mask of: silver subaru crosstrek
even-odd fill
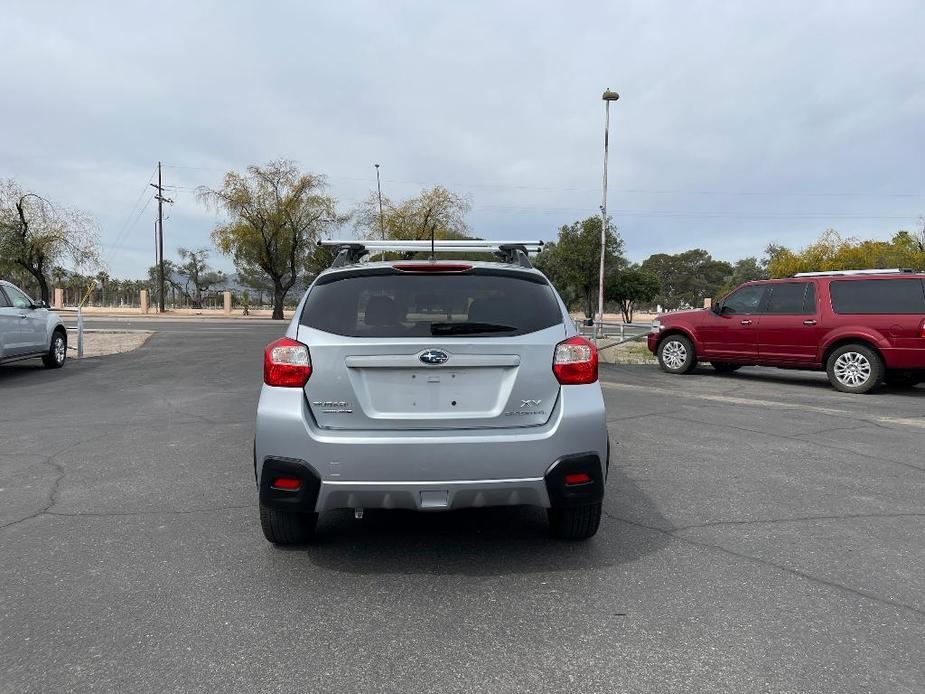
[[[66,330],[59,316],[50,310],[44,302],[35,302],[24,292],[10,282],[0,280],[0,364],[36,357],[40,357],[47,368],[59,368],[64,365],[66,359],[67,339]]]
[[[331,243],[342,247],[331,267],[319,275],[303,297],[284,337],[266,347],[263,384],[257,412],[254,462],[263,532],[275,544],[300,544],[310,540],[319,514],[334,508],[353,508],[359,518],[365,508],[431,511],[492,506],[532,505],[546,508],[554,535],[577,540],[592,537],[598,529],[608,465],[609,446],[595,344],[579,336],[560,297],[544,275],[530,266],[527,253],[539,244],[484,242],[436,242],[435,251],[466,253],[490,249],[501,262],[428,260],[359,262],[370,251],[422,251],[421,242]]]

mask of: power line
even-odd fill
[[[148,186],[151,182],[157,170],[155,166],[152,172],[132,207],[131,211],[117,234],[115,240],[112,245],[110,252],[104,261],[108,265],[112,260],[127,233],[134,227],[150,200],[148,200],[136,216],[135,211],[143,198]]]

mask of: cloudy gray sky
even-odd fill
[[[166,227],[166,248],[206,245],[215,215],[197,204],[192,187],[218,184],[224,170],[285,156],[328,176],[331,190],[346,211],[375,187],[374,162],[381,162],[384,192],[395,199],[439,183],[472,197],[472,230],[486,237],[554,238],[558,226],[598,211],[602,162],[603,88],[622,94],[613,110],[609,205],[632,259],[699,246],[726,260],[759,253],[769,241],[801,246],[831,225],[847,235],[885,238],[925,213],[925,50],[925,3],[918,1],[842,2],[832,2],[223,2],[12,2],[4,4],[3,97],[0,113],[0,174],[67,205],[79,206],[97,217],[112,275],[141,277],[154,259],[152,189],[146,187],[159,158],[174,201]]]

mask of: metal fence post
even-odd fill
[[[82,359],[84,354],[83,349],[83,324],[81,308],[78,307],[77,312],[77,329],[78,333],[77,340],[77,358]]]

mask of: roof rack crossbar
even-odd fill
[[[811,277],[834,276],[868,275],[914,273],[916,270],[909,268],[893,268],[889,269],[870,269],[829,271],[807,272],[795,273],[793,277]]]
[[[462,253],[483,252],[492,253],[504,262],[525,267],[532,267],[529,261],[529,252],[537,253],[543,249],[544,241],[448,240],[439,240],[432,243],[435,251]],[[317,245],[327,247],[336,247],[338,251],[331,267],[336,268],[358,263],[369,252],[419,252],[431,250],[431,241],[371,241],[337,240],[320,240]]]

